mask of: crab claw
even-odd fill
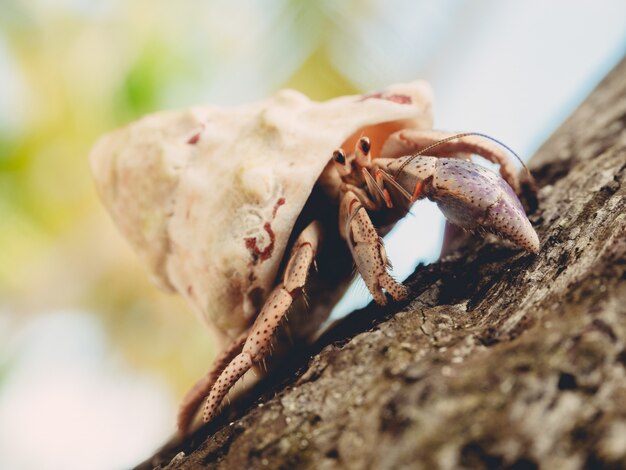
[[[486,168],[467,161],[456,159],[439,158],[433,160],[434,168],[431,181],[423,186],[424,195],[436,202],[448,220],[454,224],[467,229],[481,229],[495,233],[524,249],[534,253],[539,252],[539,242],[537,234],[531,225],[519,200],[509,185],[497,174]]]

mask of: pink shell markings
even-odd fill
[[[274,249],[276,236],[271,226],[271,223],[275,217],[279,207],[285,204],[285,198],[281,197],[276,201],[272,215],[272,221],[265,222],[263,226],[269,237],[270,241],[262,250],[257,245],[257,239],[254,237],[249,237],[244,239],[245,245],[251,252],[254,264],[265,261],[271,257]]]
[[[364,95],[360,100],[375,99],[382,99],[386,100],[400,104],[412,104],[412,100],[410,96],[406,95],[396,94],[386,94],[382,92],[373,93]]]

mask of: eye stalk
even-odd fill
[[[372,164],[372,160],[370,152],[371,148],[370,138],[366,137],[361,137],[357,143],[355,149],[355,153],[356,161],[358,165],[364,168],[371,168]]]
[[[346,161],[346,157],[345,153],[342,149],[338,149],[333,152],[333,159],[337,164],[341,165],[345,165]]]
[[[353,156],[347,156],[343,149],[339,148],[333,152],[333,159],[335,166],[342,177],[349,175],[352,171],[352,166]]]
[[[367,137],[363,137],[359,140],[358,144],[359,148],[363,153],[363,154],[368,155],[370,151],[371,147],[370,139]]]

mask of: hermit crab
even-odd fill
[[[90,156],[92,170],[102,199],[125,236],[148,265],[158,285],[181,294],[203,320],[221,336],[225,346],[206,377],[199,381],[182,402],[178,426],[185,433],[204,400],[204,421],[212,419],[225,396],[242,375],[268,357],[273,338],[287,313],[294,342],[307,339],[317,330],[348,284],[355,265],[377,304],[406,297],[406,288],[392,277],[381,237],[422,197],[435,201],[451,223],[470,230],[491,231],[530,252],[538,252],[539,241],[516,195],[521,186],[507,151],[490,140],[475,134],[456,135],[432,130],[431,90],[424,81],[393,85],[379,92],[315,102],[295,91],[285,90],[257,103],[233,107],[203,106],[151,115],[99,139]],[[500,166],[500,175],[469,160],[474,153]]]

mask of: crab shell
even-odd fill
[[[381,144],[391,132],[405,127],[432,128],[431,89],[424,80],[392,86],[382,92],[337,98],[324,102],[316,102],[295,91],[284,90],[263,101],[235,107],[202,106],[180,111],[163,112],[151,115],[102,137],[96,144],[90,155],[92,170],[101,197],[118,226],[148,266],[156,282],[163,288],[176,291],[188,301],[203,320],[230,336],[243,330],[258,312],[259,300],[263,302],[273,286],[295,222],[335,148],[359,137],[364,129]]]

